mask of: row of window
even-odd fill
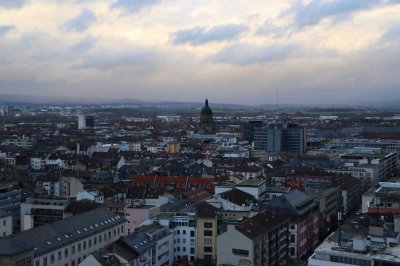
[[[112,235],[115,237],[123,233],[123,225],[113,229],[113,231],[104,232],[104,234],[100,234],[91,238],[78,243],[71,246],[71,255],[75,255],[75,254],[87,249],[97,245],[108,239],[112,239]],[[42,259],[42,264],[40,264],[40,260],[35,261],[35,266],[45,266],[53,264],[62,260],[62,252],[61,250],[56,253],[51,254],[48,260],[47,256]],[[69,257],[69,248],[64,248],[64,257],[65,259]],[[75,261],[73,260],[71,265],[73,266],[75,265]],[[77,265],[81,260],[79,257]],[[86,257],[84,255],[83,259]]]
[[[180,252],[181,250],[181,248],[179,247],[175,248],[174,247],[174,252]],[[190,248],[190,254],[195,254],[195,248]],[[186,250],[186,247],[183,247],[182,250],[182,252],[186,252],[187,248]]]

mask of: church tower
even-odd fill
[[[205,101],[205,106],[202,108],[200,116],[200,121],[199,132],[203,134],[214,134],[215,132],[215,128],[213,118],[213,113],[209,105],[207,97]]]

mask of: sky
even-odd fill
[[[148,101],[189,101],[202,102],[206,96],[211,102],[258,105],[277,103],[277,90],[279,94],[278,102],[284,104],[326,104],[371,103],[400,101],[400,0],[182,0],[0,0],[0,94],[37,95],[86,98],[97,97],[108,99],[138,99]]]

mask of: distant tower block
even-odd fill
[[[96,120],[95,116],[91,115],[87,115],[89,116],[86,116],[86,127],[89,128],[94,128],[95,126],[95,120]]]
[[[86,127],[86,119],[85,115],[78,115],[78,129],[85,129]]]

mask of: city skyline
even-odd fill
[[[119,99],[128,98],[145,100],[201,102],[207,95],[212,102],[254,105],[276,103],[276,91],[279,90],[279,104],[307,104],[362,103],[396,101],[400,99],[399,83],[400,54],[400,4],[397,0],[275,1],[187,1],[140,0],[86,1],[12,0],[0,2],[0,94],[7,94],[62,97]]]

